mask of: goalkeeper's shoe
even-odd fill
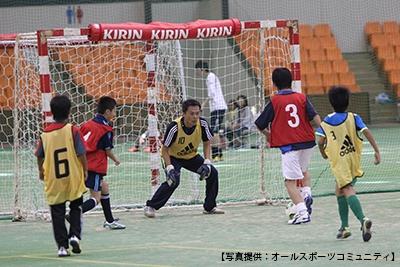
[[[351,236],[352,234],[349,227],[341,227],[338,231],[338,233],[336,237],[338,238],[336,239],[345,239]]]
[[[220,160],[219,156],[216,156],[212,158],[212,162],[216,162],[220,161]]]
[[[154,218],[155,216],[155,210],[154,208],[150,206],[146,206],[144,209],[144,215],[149,218]]]
[[[294,219],[289,220],[288,223],[289,225],[296,224],[307,223],[311,221],[310,216],[306,211],[303,215],[301,215],[298,213],[297,212],[293,218]]]
[[[106,228],[104,227],[109,227],[109,228],[114,230],[115,229],[124,229],[126,228],[125,225],[118,223],[115,219],[114,221],[110,223],[106,221],[104,221],[103,227]]]
[[[226,213],[222,210],[216,207],[215,207],[210,211],[208,211],[204,210],[203,213],[204,214],[222,214]]]
[[[58,251],[58,255],[59,257],[63,257],[70,256],[70,254],[69,250],[65,248],[62,246],[61,245]]]
[[[219,161],[224,161],[224,156],[221,155],[219,158]]]
[[[373,222],[369,219],[368,218],[364,218],[363,221],[361,228],[363,240],[365,242],[367,242],[371,239],[372,235],[371,229],[372,223]]]
[[[307,208],[307,212],[308,212],[310,216],[312,212],[312,208],[313,200],[312,196],[308,195],[306,195],[306,197],[304,199],[305,204]]]
[[[72,236],[70,239],[70,244],[72,247],[72,252],[76,254],[80,254],[81,252],[80,244],[80,240],[76,236]]]

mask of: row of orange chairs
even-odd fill
[[[301,62],[308,61],[313,61],[330,60],[330,61],[334,60],[343,59],[342,50],[338,47],[331,48],[327,49],[311,50],[307,50],[301,47],[300,50]]]
[[[336,85],[340,85],[348,87],[351,92],[361,92],[359,85],[356,83],[354,75],[352,72],[347,72],[345,73],[322,73],[324,74],[316,73],[302,74],[302,86],[305,90],[306,94],[323,94],[327,92],[330,87]]]
[[[359,92],[360,88],[355,81],[354,75],[350,70],[347,61],[343,59],[342,52],[338,46],[335,38],[332,34],[329,24],[318,24],[312,29],[312,25],[299,25],[300,49],[302,80],[302,86],[306,92],[314,94],[319,93],[324,93],[331,85],[337,85],[342,82],[342,84],[348,86],[353,92]],[[235,37],[236,41],[246,58],[252,66],[257,75],[259,75],[259,34],[257,31],[250,31],[242,35]],[[308,78],[312,82],[308,84],[307,79],[308,74],[317,75],[316,79]],[[263,77],[268,77],[271,71],[266,70]],[[266,90],[268,90],[268,80],[264,80]],[[285,62],[280,62],[276,66],[285,64]],[[343,76],[339,80],[339,73]]]
[[[396,92],[398,98],[400,98],[400,30],[397,21],[386,21],[382,23],[374,21],[366,22],[365,28],[365,32],[367,39],[369,45],[373,48],[377,58],[381,64],[381,68],[386,72],[387,80],[391,85],[394,92]]]
[[[321,23],[323,24],[315,24],[313,29],[312,25],[308,24],[300,24],[299,27],[299,34],[300,38],[304,38],[321,37],[327,37],[332,36],[332,34],[331,29],[329,24]]]
[[[119,104],[125,103],[144,102],[147,100],[147,77],[144,60],[146,51],[139,46],[122,47],[124,48],[114,46],[98,48],[101,52],[92,49],[61,49],[57,51],[53,51],[53,54],[62,61],[70,73],[75,84],[84,86],[87,95],[92,98],[98,98],[103,95],[108,95],[114,97]],[[158,99],[162,101],[169,101],[172,97],[171,93],[167,93],[168,86],[161,83],[157,85],[158,90],[157,95]],[[101,53],[108,53],[99,57],[94,57],[93,54],[101,55]],[[89,57],[86,53],[90,53]]]
[[[316,73],[343,73],[350,72],[349,66],[347,61],[343,59],[337,59],[339,60],[325,61],[320,61],[312,62],[310,61],[301,63],[301,73],[305,74]]]
[[[382,22],[382,24],[378,21],[370,21],[366,22],[364,31],[367,36],[367,38],[369,38],[374,34],[378,34],[395,35],[399,34],[399,26],[397,21],[386,21]]]

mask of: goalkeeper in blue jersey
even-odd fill
[[[201,108],[201,104],[196,100],[190,99],[183,102],[182,106],[183,116],[169,123],[164,136],[164,141],[161,150],[165,166],[166,182],[162,183],[151,199],[147,201],[144,210],[144,215],[150,218],[155,218],[155,211],[164,206],[180,183],[180,171],[182,167],[188,170],[199,174],[201,180],[205,180],[206,184],[206,197],[203,205],[204,209],[203,214],[223,214],[225,212],[216,207],[216,199],[218,192],[218,172],[212,164],[210,159],[211,153],[211,145],[210,141],[214,136],[206,120],[200,116]],[[201,141],[203,142],[204,159],[198,152],[198,148]]]

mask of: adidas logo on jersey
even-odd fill
[[[192,153],[196,153],[197,151],[196,147],[195,149],[192,143],[190,142],[184,149],[177,153],[180,156],[184,156]]]
[[[340,156],[345,156],[345,155],[356,151],[354,146],[350,139],[351,138],[347,135],[346,135],[341,148]]]

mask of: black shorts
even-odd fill
[[[103,178],[103,175],[92,171],[88,171],[88,177],[86,181],[85,182],[86,187],[93,190],[97,191],[101,191],[102,187],[101,186]]]
[[[219,131],[224,129],[222,125],[223,123],[225,112],[225,110],[215,110],[210,113],[210,127],[213,132],[214,133],[218,133]]]

